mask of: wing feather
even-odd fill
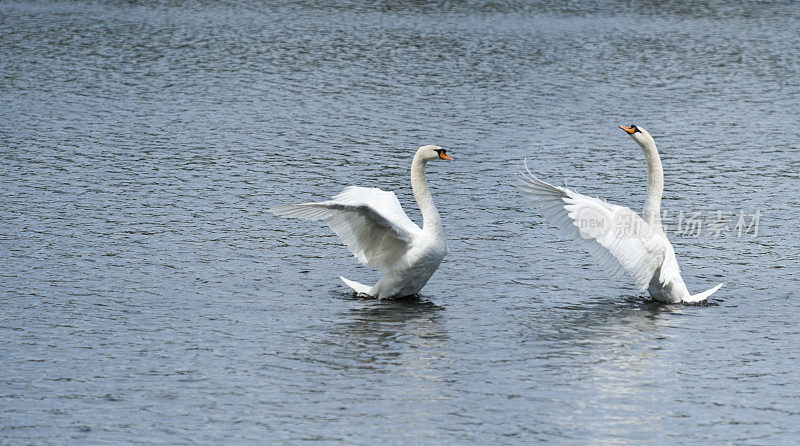
[[[390,269],[405,253],[409,249],[412,242],[421,229],[407,217],[395,194],[380,189],[351,186],[328,201],[279,206],[268,211],[286,217],[325,221],[342,240],[361,263],[383,270]]]
[[[539,179],[528,170],[526,165],[526,172],[521,172],[517,175],[520,182],[518,186],[524,194],[536,204],[543,216],[558,228],[575,238],[592,256],[606,272],[614,278],[626,272],[633,280],[640,292],[646,290],[655,272],[665,259],[664,245],[658,236],[644,220],[629,208],[610,204],[597,198],[592,198],[563,187],[554,186]],[[660,279],[665,280],[671,279],[672,272],[662,270]]]

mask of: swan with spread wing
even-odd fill
[[[557,227],[568,232],[587,249],[598,262],[614,277],[627,272],[641,292],[647,289],[652,299],[666,303],[694,303],[704,301],[724,284],[720,284],[702,293],[691,295],[682,279],[674,250],[663,229],[660,217],[660,208],[664,184],[662,164],[654,140],[646,130],[635,125],[628,127],[620,126],[642,149],[646,158],[648,177],[647,192],[642,218],[629,208],[611,204],[597,198],[592,198],[563,187],[554,186],[539,179],[528,171],[518,175],[522,192],[537,205],[544,217]]]
[[[426,144],[416,151],[411,167],[411,185],[414,196],[421,210],[423,224],[422,229],[409,219],[393,192],[379,189],[352,186],[327,201],[279,206],[268,210],[272,213],[286,217],[325,221],[342,240],[360,262],[385,272],[376,285],[370,286],[340,277],[342,281],[356,292],[380,299],[402,297],[416,294],[422,289],[436,270],[447,252],[440,215],[434,204],[425,176],[426,163],[433,160],[453,160],[442,147]]]

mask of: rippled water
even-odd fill
[[[149,2],[0,2],[0,403],[0,443],[342,441],[350,443],[513,443],[539,440],[570,443],[793,443],[800,435],[800,317],[796,311],[800,185],[800,60],[799,7],[793,2],[574,1],[555,4],[473,2],[382,2],[215,3]],[[650,304],[625,281],[608,279],[579,248],[551,228],[514,188],[513,173],[524,158],[543,178],[638,209],[644,199],[645,178],[642,151],[615,126],[633,122],[648,128],[660,146],[666,172],[665,209],[673,215],[690,211],[761,212],[759,235],[671,236],[691,292],[728,282],[704,308]],[[376,302],[352,298],[336,276],[372,283],[379,273],[360,266],[323,224],[275,218],[265,210],[272,205],[323,199],[352,184],[395,190],[412,219],[420,219],[407,182],[410,157],[423,142],[443,145],[458,161],[430,165],[429,180],[443,217],[450,253],[417,302]]]

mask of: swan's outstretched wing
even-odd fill
[[[553,186],[537,178],[528,171],[517,176],[521,183],[519,187],[526,196],[539,205],[538,210],[554,225],[570,234],[584,246],[608,273],[615,277],[624,272],[631,276],[640,291],[646,290],[654,273],[663,262],[665,253],[664,239],[652,233],[649,225],[638,215],[629,208],[610,204],[599,199],[586,196],[562,187]],[[660,279],[670,281],[675,271],[670,270],[661,272]],[[677,270],[677,261],[673,267]]]
[[[422,230],[410,220],[403,210],[395,194],[380,189],[351,186],[328,201],[280,206],[270,209],[270,212],[286,217],[299,218],[311,220],[324,220],[344,242],[361,263],[386,271],[405,254],[414,238]]]

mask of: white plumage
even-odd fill
[[[375,188],[350,186],[330,200],[322,202],[280,206],[270,209],[273,213],[286,217],[313,220],[324,220],[343,241],[361,263],[382,270],[390,269],[399,258],[408,250],[410,242],[421,232],[420,228],[407,217],[394,193]]]
[[[690,295],[681,275],[673,248],[662,228],[660,217],[660,203],[663,190],[663,171],[654,140],[642,127],[623,127],[643,149],[648,164],[648,193],[642,218],[629,208],[611,204],[599,199],[586,196],[565,188],[551,185],[537,178],[525,167],[526,171],[518,176],[522,192],[537,204],[544,217],[561,230],[565,231],[582,244],[599,264],[614,278],[626,272],[640,291],[647,290],[653,299],[669,303],[702,301],[719,289],[723,284],[696,295]]]
[[[360,262],[385,272],[382,278],[372,287],[340,277],[343,282],[357,292],[381,299],[416,294],[427,282],[437,268],[447,251],[443,235],[440,216],[434,204],[425,179],[425,165],[432,159],[453,159],[439,146],[426,145],[418,149],[412,162],[411,177],[412,190],[423,214],[423,228],[418,226],[407,217],[394,193],[375,188],[351,186],[329,200],[321,202],[278,206],[269,211],[285,217],[325,221],[343,241]]]

